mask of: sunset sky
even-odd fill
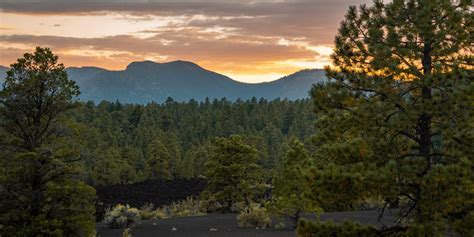
[[[123,70],[130,62],[148,60],[163,62],[178,60],[192,61],[207,69],[221,73],[239,81],[252,82],[269,81],[305,68],[320,68],[329,63],[329,55],[337,29],[349,6],[370,3],[371,0],[184,0],[177,1],[165,0],[29,0],[0,0],[0,65],[10,65],[25,52],[33,50],[35,46],[46,46],[52,48],[66,66],[94,66],[117,70]]]

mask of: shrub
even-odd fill
[[[249,207],[244,208],[237,217],[238,222],[240,227],[250,227],[265,228],[270,226],[271,222],[271,220],[267,213],[265,208],[257,204],[254,204]]]
[[[159,219],[164,219],[169,217],[169,216],[166,210],[168,208],[160,208],[153,210],[154,206],[153,204],[146,204],[139,209],[139,213],[142,220]]]
[[[152,219],[164,219],[169,218],[169,216],[167,212],[166,213],[164,209],[155,209],[157,210],[153,211],[154,218]]]
[[[238,203],[233,203],[231,207],[231,212],[234,213],[239,213],[246,208],[246,206],[244,202],[236,202]]]
[[[140,208],[139,213],[139,214],[142,220],[146,220],[157,219],[154,211],[141,210]]]
[[[281,229],[285,229],[286,227],[285,223],[284,222],[280,222],[278,223],[273,227],[276,229],[280,230]]]
[[[120,204],[115,206],[112,210],[107,210],[105,215],[104,222],[111,228],[124,228],[132,226],[134,223],[141,219],[140,216],[138,209],[134,208],[130,208],[130,206],[128,205],[122,205]]]
[[[200,200],[196,200],[190,197],[186,199],[178,202],[175,202],[169,205],[153,210],[153,204],[148,204],[141,207],[139,211],[141,218],[145,220],[150,219],[163,219],[173,217],[178,217],[197,216],[206,215],[206,207],[205,202]]]
[[[168,208],[169,216],[174,217],[198,216],[206,215],[206,209],[203,201],[199,200],[196,200],[192,198],[188,198],[185,200],[174,203],[167,207]]]
[[[216,199],[214,195],[210,195],[208,192],[204,191],[203,192],[201,195],[201,197],[203,201],[204,209],[209,213],[214,213],[223,212],[223,210],[227,207],[220,202]]]
[[[122,237],[132,237],[130,228],[126,228],[122,233]]]
[[[152,204],[146,204],[140,208],[139,211],[140,216],[142,220],[156,219],[156,214],[153,209],[154,207],[154,205]]]

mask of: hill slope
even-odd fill
[[[272,82],[253,84],[239,82],[220,74],[205,69],[193,63],[184,61],[175,61],[167,63],[157,63],[148,61],[130,63],[125,70],[113,71],[95,67],[76,67],[66,68],[69,78],[77,82],[81,89],[81,100],[92,100],[96,102],[103,100],[113,101],[118,100],[124,103],[147,103],[153,101],[161,103],[170,97],[177,101],[187,101],[191,99],[202,101],[207,97],[211,99],[227,98],[231,100],[242,99],[249,99],[253,97],[266,99],[287,98],[291,100],[305,98],[307,97],[312,84],[322,82],[325,77],[323,70],[304,70]],[[4,69],[0,67],[0,75]]]

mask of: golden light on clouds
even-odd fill
[[[7,0],[0,2],[0,65],[10,65],[25,52],[33,50],[37,46],[50,46],[66,66],[94,66],[117,70],[123,69],[133,61],[150,60],[160,62],[179,60],[192,61],[207,69],[224,74],[234,79],[247,82],[259,82],[273,80],[305,68],[321,68],[330,63],[329,56],[332,51],[332,41],[341,20],[349,4],[360,4],[368,1],[325,0],[249,1],[222,1],[218,0],[196,1],[117,1],[104,0],[96,1],[48,0],[39,3],[22,0],[12,1]]]

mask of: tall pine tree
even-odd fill
[[[242,202],[247,206],[263,193],[265,188],[264,183],[264,171],[257,163],[258,159],[257,150],[253,147],[245,144],[241,136],[233,135],[227,138],[216,138],[213,145],[211,154],[206,164],[206,170],[205,175],[208,183],[205,192],[205,196],[210,197],[224,205],[225,211],[230,211],[234,204]]]
[[[172,158],[168,150],[158,138],[156,138],[148,145],[147,156],[148,171],[150,179],[167,179],[171,178],[170,166],[170,162]]]
[[[473,169],[474,145],[473,97],[474,93],[473,72],[473,20],[471,0],[395,0],[386,4],[381,1],[375,1],[373,6],[351,7],[342,23],[335,41],[335,53],[331,56],[335,67],[326,69],[331,81],[326,85],[316,86],[311,90],[317,116],[317,133],[315,137],[317,158],[325,164],[313,170],[310,175],[312,182],[311,197],[336,209],[354,209],[356,204],[368,199],[377,199],[383,203],[380,207],[382,216],[387,207],[398,207],[400,216],[395,226],[384,228],[380,234],[399,233],[414,236],[433,236],[452,229],[465,236],[473,236],[474,209]]]
[[[293,228],[296,228],[299,220],[304,212],[320,212],[321,210],[317,203],[308,202],[304,196],[307,189],[306,174],[308,169],[312,164],[310,157],[303,144],[298,139],[292,139],[286,152],[286,154],[281,160],[274,173],[272,181],[272,198],[266,206],[270,213],[278,217],[289,217],[293,223]]]
[[[68,79],[63,65],[58,63],[58,57],[47,48],[38,47],[34,53],[27,53],[15,63],[11,65],[11,69],[7,73],[7,77],[0,94],[0,129],[5,134],[1,138],[1,163],[4,168],[0,174],[0,235],[5,236],[92,236],[95,232],[95,209],[94,205],[95,191],[92,187],[86,185],[77,179],[74,163],[78,156],[77,150],[72,147],[70,139],[71,132],[64,114],[74,107],[74,99],[79,93],[79,89],[74,82]]]

